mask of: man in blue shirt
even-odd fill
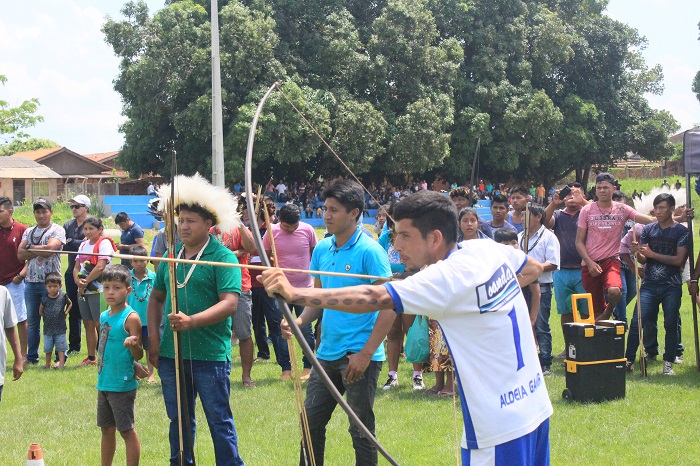
[[[368,429],[375,434],[375,420],[373,406],[379,374],[385,357],[382,341],[393,324],[394,316],[386,314],[378,319],[379,311],[362,315],[353,315],[334,310],[306,306],[296,322],[302,327],[323,316],[321,323],[321,342],[317,352],[317,357],[324,369],[341,393],[346,392],[348,403]],[[391,271],[387,254],[377,242],[363,233],[357,222],[364,209],[364,198],[362,189],[357,183],[347,180],[337,180],[324,190],[325,205],[324,220],[330,236],[320,241],[313,251],[310,270],[328,271],[391,277]],[[317,373],[313,369],[308,384],[305,406],[316,465],[324,465],[326,427],[337,404]],[[360,432],[355,426],[351,425],[350,430],[356,457],[356,464],[377,465],[377,450]],[[356,278],[315,275],[314,286],[318,288],[334,288],[382,282]],[[300,465],[307,464],[302,450],[300,457]]]
[[[641,307],[643,329],[649,321],[656,323],[660,304],[663,308],[665,333],[666,331],[663,375],[675,375],[672,366],[675,360],[678,341],[678,323],[683,284],[681,273],[689,253],[690,233],[685,226],[672,220],[675,207],[675,199],[670,193],[661,193],[653,200],[654,215],[658,221],[645,226],[638,246],[634,242],[630,249],[632,253],[636,253],[638,248],[638,261],[645,265],[645,274],[639,295]],[[639,343],[637,311],[636,309],[631,320],[626,352],[627,370],[631,372]]]
[[[119,212],[115,217],[115,222],[122,231],[120,239],[120,244],[116,244],[119,252],[127,254],[133,245],[145,246],[144,233],[141,227],[132,220],[126,212]],[[122,258],[121,263],[131,269],[132,269],[130,260]]]

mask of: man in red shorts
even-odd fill
[[[612,195],[615,190],[614,177],[608,173],[599,173],[596,178],[596,191],[597,201],[583,207],[579,216],[576,238],[576,248],[582,258],[582,282],[585,289],[592,297],[596,321],[608,319],[621,297],[621,286],[619,252],[621,234],[625,223],[629,219],[642,224],[651,223],[654,219],[646,215],[642,215],[626,204],[612,201]],[[607,304],[604,298],[607,293]]]

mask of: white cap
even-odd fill
[[[89,198],[85,195],[77,195],[68,201],[69,203],[73,202],[87,206],[89,209],[91,206],[91,202]]]

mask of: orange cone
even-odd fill
[[[26,466],[44,466],[43,454],[39,443],[34,443],[30,445],[28,453],[28,457],[27,461]]]

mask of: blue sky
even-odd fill
[[[16,105],[31,97],[40,98],[40,112],[46,121],[29,130],[32,136],[51,139],[81,154],[119,150],[124,140],[117,127],[122,121],[120,96],[112,89],[112,81],[118,74],[118,60],[104,40],[100,29],[106,15],[120,19],[119,11],[125,2],[118,0],[34,0],[4,2],[0,19],[0,74],[5,74],[9,82],[0,89],[0,98]],[[700,103],[690,89],[693,77],[700,68],[700,48],[698,24],[700,20],[700,0],[611,0],[607,11],[611,16],[637,29],[650,41],[644,55],[649,65],[660,64],[664,67],[665,91],[662,96],[648,96],[653,108],[670,110],[685,130],[700,122]],[[163,7],[163,0],[147,0],[151,12]]]

